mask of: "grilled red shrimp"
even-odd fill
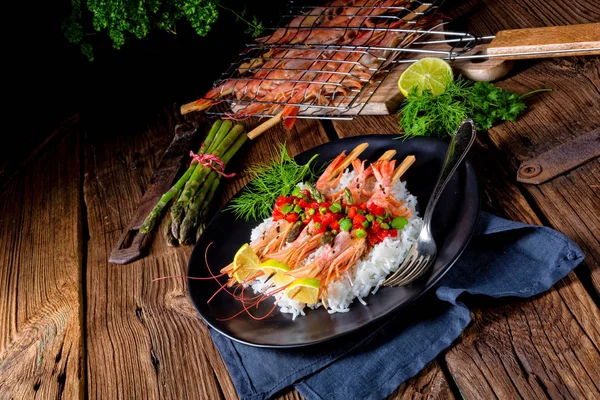
[[[373,46],[385,48],[397,47],[401,41],[410,41],[416,35],[389,29],[407,27],[408,21],[401,18],[402,13],[413,5],[411,0],[335,0],[322,7],[317,7],[291,21],[288,26],[277,30],[270,37],[257,40],[262,43],[276,45],[265,53],[240,67],[243,78],[227,80],[210,90],[204,98],[182,106],[182,113],[207,109],[227,97],[258,102],[229,115],[233,120],[259,114],[274,114],[282,111],[285,127],[291,130],[301,106],[346,104],[348,97],[355,95],[372,80],[372,76],[400,53],[396,51],[390,58],[388,50],[357,48],[318,49],[310,46],[332,44],[346,46]],[[429,18],[423,18],[409,28],[416,30],[426,28],[429,24]],[[306,48],[296,49],[282,46],[304,44]],[[363,28],[377,28],[374,30],[367,30]]]
[[[373,194],[366,204],[374,204],[389,211],[392,216],[402,216],[409,217],[412,211],[401,201],[397,201],[391,193],[393,183],[392,180],[394,174],[395,164],[395,160],[389,161],[378,161],[372,164],[373,172],[377,181]]]
[[[326,196],[330,191],[338,185],[342,177],[341,173],[336,177],[331,176],[335,171],[342,163],[346,156],[346,152],[344,151],[334,159],[325,170],[316,182],[315,186],[318,191]]]
[[[265,254],[265,258],[278,260],[286,264],[292,270],[309,254],[318,248],[321,244],[320,240],[324,233],[316,233],[316,230],[314,226],[314,221],[311,221],[302,231],[299,235],[298,238],[284,248],[276,252]]]

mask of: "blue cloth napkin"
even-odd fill
[[[531,297],[547,290],[576,267],[584,258],[580,248],[562,234],[547,227],[533,226],[507,220],[482,212],[474,236],[460,259],[433,290],[386,321],[373,324],[359,331],[332,341],[297,349],[263,349],[240,344],[225,337],[211,329],[211,335],[225,362],[241,400],[256,400],[268,398],[292,384],[306,399],[350,400],[359,399],[384,399],[405,381],[418,373],[424,366],[452,344],[471,321],[470,310],[462,301],[465,294],[489,296],[494,298],[507,297]]]

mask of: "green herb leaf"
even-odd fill
[[[319,154],[313,156],[305,165],[299,165],[288,153],[285,144],[281,144],[278,156],[267,163],[259,163],[252,166],[246,171],[252,178],[239,197],[234,198],[227,209],[233,211],[236,217],[248,221],[252,219],[263,219],[269,217],[277,197],[290,195],[298,183],[306,180],[313,181],[316,177],[316,173],[312,168],[312,164]]]
[[[474,83],[460,78],[453,80],[449,76],[445,92],[437,96],[428,91],[419,94],[416,89],[412,90],[400,111],[400,124],[404,132],[403,137],[425,136],[444,137],[452,134],[463,120],[469,117],[473,119],[478,130],[485,131],[501,121],[514,121],[526,108],[524,97],[496,86],[488,82],[478,82]]]

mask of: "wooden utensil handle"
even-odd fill
[[[509,54],[501,59],[523,59],[536,58],[559,57],[581,55],[600,55],[600,23],[590,23],[573,25],[509,30],[500,31],[487,48],[487,54],[491,55],[498,54]],[[548,54],[535,54],[541,52],[548,52]]]

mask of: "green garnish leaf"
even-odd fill
[[[240,196],[233,199],[227,209],[233,211],[236,217],[248,221],[252,219],[264,219],[270,216],[277,197],[290,195],[295,189],[297,183],[307,180],[312,182],[316,177],[316,173],[311,166],[319,154],[314,155],[305,165],[299,165],[288,153],[284,142],[280,147],[278,156],[266,163],[257,163],[246,170],[252,179],[242,192]]]
[[[522,96],[496,86],[488,82],[473,82],[460,78],[454,80],[449,75],[445,93],[436,96],[426,90],[419,94],[416,87],[410,92],[401,110],[400,125],[404,132],[404,138],[419,136],[432,136],[442,138],[452,134],[465,118],[472,118],[478,130],[483,131],[502,121],[513,121],[527,108],[523,98],[533,93],[540,91],[548,91],[544,89],[532,92]]]

